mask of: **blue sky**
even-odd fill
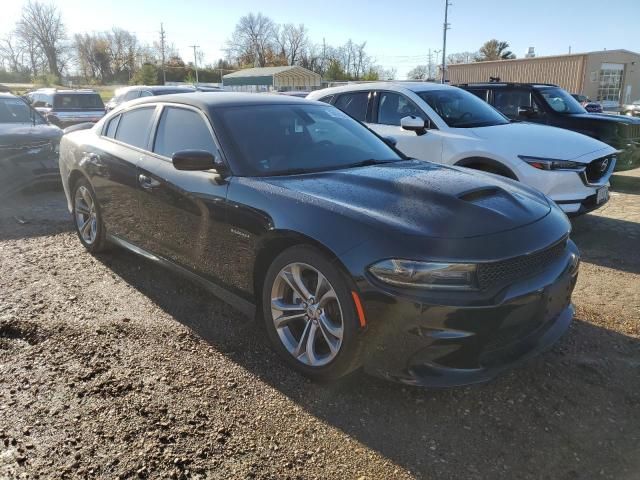
[[[421,0],[417,2],[400,2],[388,0],[321,0],[312,2],[276,0],[207,1],[203,0],[103,0],[58,0],[53,2],[60,8],[70,33],[98,31],[118,26],[137,33],[144,42],[157,39],[160,22],[164,22],[169,42],[175,44],[185,59],[190,61],[192,54],[187,45],[200,44],[208,63],[223,56],[222,50],[239,17],[247,13],[260,11],[279,23],[305,23],[313,41],[320,43],[324,37],[328,43],[336,45],[344,43],[350,38],[357,42],[367,41],[367,52],[386,68],[396,68],[400,79],[417,64],[425,63],[428,49],[441,49],[444,0]],[[640,0],[617,0],[607,3],[600,0],[451,0],[449,20],[452,26],[448,34],[448,52],[475,51],[485,41],[492,38],[508,41],[517,57],[522,57],[529,46],[534,46],[538,56],[567,53],[570,45],[574,52],[622,48],[640,52]],[[15,28],[23,2],[19,0],[4,0],[0,20],[0,37]]]

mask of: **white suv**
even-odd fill
[[[441,163],[468,167],[510,177],[538,189],[550,197],[568,214],[580,214],[597,208],[608,200],[608,182],[615,165],[617,151],[604,143],[581,134],[558,128],[521,122],[512,122],[495,109],[471,93],[452,86],[430,83],[407,82],[355,84],[312,92],[307,98],[330,103],[368,126],[382,137],[390,137],[397,141],[396,147],[409,157]]]

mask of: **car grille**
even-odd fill
[[[611,162],[613,162],[615,157],[611,156],[607,156],[593,161],[587,165],[585,173],[588,183],[597,183],[603,176],[609,172],[610,168]]]
[[[635,140],[640,139],[640,125],[625,125],[625,138]]]
[[[486,290],[499,286],[508,284],[519,279],[534,275],[542,271],[561,256],[566,247],[567,240],[565,239],[545,249],[531,254],[497,262],[481,264],[478,267],[477,274],[478,284],[481,290]]]

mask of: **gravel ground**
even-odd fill
[[[584,256],[575,296],[577,317],[569,332],[551,351],[485,385],[448,390],[421,390],[387,383],[359,374],[340,384],[320,385],[308,382],[281,364],[253,323],[195,285],[120,249],[95,257],[86,253],[71,230],[61,191],[31,193],[0,205],[0,478],[230,478],[461,479],[640,479],[640,256],[636,253],[640,236],[639,190],[625,188],[602,210],[574,221],[574,237]]]

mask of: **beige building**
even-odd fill
[[[579,93],[610,107],[640,99],[640,54],[621,49],[575,54],[462,64],[453,64],[448,66],[448,77],[451,84],[489,81],[490,77],[499,77],[501,81],[528,83],[549,83],[556,84],[572,93]]]

